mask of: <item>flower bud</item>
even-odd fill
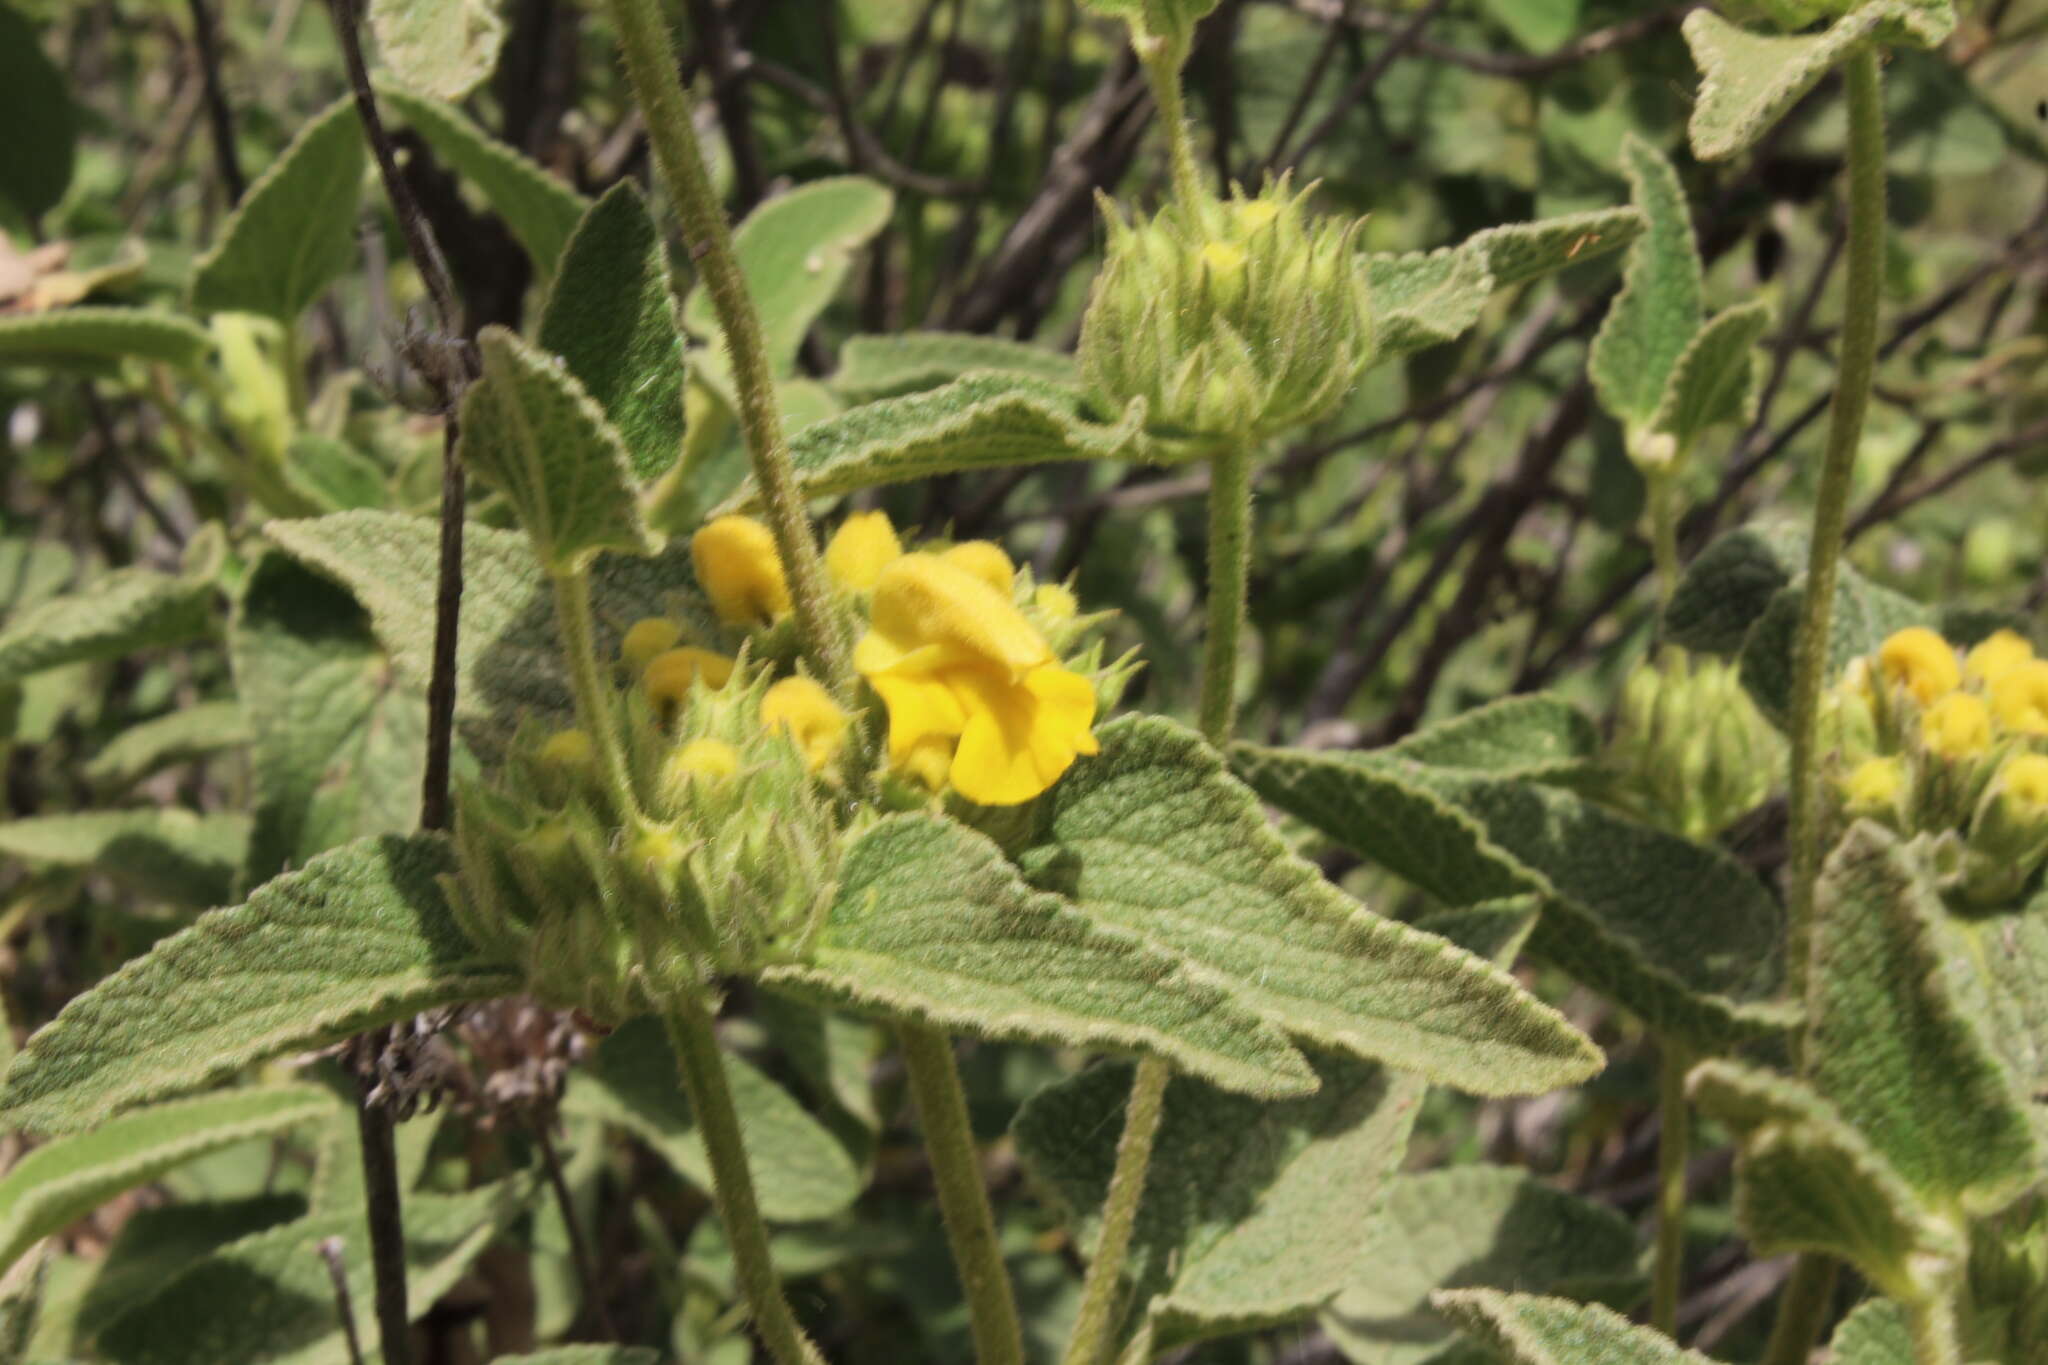
[[[1909,627],[1894,633],[1885,640],[1878,651],[1879,673],[1887,685],[1901,687],[1923,706],[1956,689],[1961,682],[1961,671],[1953,647],[1939,633],[1924,627]]]
[[[648,662],[643,673],[642,684],[646,697],[657,716],[668,716],[686,700],[694,683],[701,680],[705,687],[713,690],[724,688],[734,669],[733,659],[697,647],[685,646],[663,652]]]
[[[849,717],[821,684],[802,676],[783,679],[769,688],[762,698],[758,715],[765,729],[786,731],[805,759],[811,773],[820,773],[837,758],[846,741]]]
[[[886,513],[878,510],[850,515],[831,538],[824,552],[825,567],[834,584],[846,591],[865,592],[871,590],[882,569],[902,555],[900,540]]]
[[[682,631],[678,624],[665,618],[649,617],[635,622],[623,635],[620,648],[621,659],[631,674],[638,676],[655,657],[675,647],[681,639]]]
[[[2048,734],[2048,661],[2030,660],[2012,665],[1991,684],[1992,705],[2000,725],[2010,732],[2028,736]]]
[[[1965,657],[1962,673],[1966,681],[1989,688],[2011,670],[2034,659],[2032,644],[2016,632],[2009,629],[2000,629],[1971,648]]]
[[[789,592],[770,529],[757,520],[732,514],[710,521],[692,537],[691,552],[697,578],[722,623],[750,628],[771,623],[791,609]]]
[[[1188,442],[1190,459],[1219,441],[1251,442],[1317,419],[1339,404],[1372,355],[1372,323],[1363,277],[1353,257],[1357,222],[1311,216],[1282,180],[1255,198],[1168,205],[1155,218],[1125,221],[1110,201],[1102,200],[1109,236],[1107,260],[1095,283],[1082,329],[1079,362],[1097,405],[1118,413],[1142,398],[1148,432],[1162,440]]]
[[[2022,752],[2005,760],[1979,802],[1966,843],[1963,882],[1965,896],[1974,904],[1985,908],[2015,901],[2044,861],[2048,861],[2048,756]]]
[[[1990,710],[1980,698],[1968,692],[1952,692],[1938,700],[1923,713],[1921,720],[1921,744],[1928,752],[1944,760],[1955,761],[1980,756],[1989,749],[1992,741],[1992,722]]]
[[[1896,823],[1903,808],[1907,782],[1907,773],[1905,763],[1894,755],[1868,758],[1838,780],[1838,788],[1845,811],[1848,815],[1878,818],[1888,823]]]
[[[741,757],[737,747],[722,740],[700,736],[688,741],[676,750],[665,767],[664,777],[669,785],[692,781],[723,781],[736,776],[740,769]]]

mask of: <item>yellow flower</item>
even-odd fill
[[[621,641],[620,656],[634,675],[643,671],[652,659],[677,645],[683,632],[678,624],[665,618],[649,617],[637,621],[626,631]]]
[[[986,582],[1007,600],[1011,596],[1015,571],[1009,556],[996,543],[986,540],[960,542],[939,555],[944,561]]]
[[[1872,811],[1888,809],[1895,804],[1905,785],[1905,772],[1903,763],[1896,757],[1876,757],[1864,761],[1838,782],[1846,807],[1852,811]]]
[[[554,733],[540,748],[539,757],[542,763],[556,768],[582,768],[591,765],[595,755],[593,742],[587,733],[579,729],[568,729]]]
[[[773,684],[762,697],[758,716],[766,729],[786,728],[813,773],[821,771],[837,757],[845,742],[849,718],[823,686],[807,677],[790,677]]]
[[[1921,740],[1927,750],[1945,759],[1959,759],[1983,753],[1991,745],[1992,727],[1990,711],[1983,701],[1971,693],[1952,692],[1927,709],[1922,716]]]
[[[1036,587],[1032,603],[1044,619],[1057,623],[1070,620],[1078,613],[1078,602],[1073,592],[1061,584],[1048,583]]]
[[[1049,788],[1079,755],[1098,752],[1091,730],[1095,709],[1094,689],[1088,680],[1060,666],[1044,638],[991,583],[936,555],[906,554],[882,572],[875,589],[870,632],[856,646],[854,664],[885,702],[890,716],[890,760],[901,768],[929,740],[959,738],[947,773],[953,787],[970,800],[989,805],[1021,804]]]
[[[1909,627],[1894,633],[1883,642],[1878,653],[1879,669],[1887,682],[1905,687],[1923,707],[1953,690],[1960,684],[1960,670],[1953,647],[1935,631],[1924,627]]]
[[[2000,724],[2008,730],[2027,735],[2048,734],[2048,661],[2029,660],[2012,667],[1991,683],[1992,703]]]
[[[698,647],[686,646],[665,651],[648,662],[643,674],[643,685],[649,701],[657,711],[665,713],[685,701],[693,682],[701,679],[705,686],[715,690],[725,686],[734,668],[734,660]]]
[[[2048,810],[2048,756],[2026,753],[2009,758],[1999,769],[1998,780],[2006,801],[2027,815],[2038,817]]]
[[[902,555],[901,544],[887,514],[880,510],[850,515],[835,533],[825,549],[824,560],[828,575],[843,589],[862,592],[870,590],[884,567]]]
[[[789,591],[770,530],[761,522],[742,516],[724,516],[708,523],[692,537],[691,551],[697,577],[721,621],[729,625],[750,626],[765,624],[790,611]]]
[[[689,741],[674,752],[666,764],[665,778],[673,787],[697,778],[713,782],[721,781],[737,774],[740,764],[740,753],[732,744],[714,738],[700,737]]]
[[[2012,669],[2033,659],[2035,653],[2029,641],[2010,629],[2000,629],[1969,650],[1964,660],[1964,676],[1968,681],[1990,686]]]
[[[957,745],[952,737],[929,733],[915,743],[907,753],[893,757],[893,766],[934,793],[945,788]]]

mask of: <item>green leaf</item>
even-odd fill
[[[478,335],[483,374],[464,396],[458,457],[508,496],[541,561],[555,574],[581,571],[602,550],[644,555],[651,549],[628,451],[602,410],[573,375],[506,329],[490,325]]]
[[[282,474],[287,485],[315,508],[333,511],[381,507],[391,501],[391,479],[384,467],[345,441],[302,430],[291,437],[284,451]]]
[[[1500,1293],[1488,1288],[1440,1292],[1433,1300],[1438,1310],[1514,1365],[1713,1365],[1708,1356],[1683,1349],[1653,1329],[1636,1326],[1607,1308],[1529,1294]]]
[[[122,789],[159,770],[250,743],[250,727],[240,704],[232,699],[198,703],[129,727],[103,746],[82,771],[95,786]]]
[[[648,1348],[609,1346],[570,1346],[550,1349],[525,1355],[497,1357],[493,1365],[659,1365],[661,1358],[658,1352]]]
[[[973,374],[932,391],[865,404],[808,427],[790,439],[791,455],[802,491],[813,498],[954,472],[1055,461],[1136,458],[1143,404],[1135,404],[1116,425],[1103,425],[1089,417],[1083,396],[1074,389],[1023,374]],[[751,505],[758,497],[750,479],[720,511]]]
[[[1268,823],[1256,797],[1225,770],[1221,759],[1195,733],[1160,717],[1126,717],[1099,730],[1101,754],[1075,766],[1036,806],[1037,836],[1017,859],[1032,883],[1067,896],[1092,916],[1168,946],[1229,983],[1235,996],[1274,1024],[1317,1047],[1384,1062],[1479,1095],[1534,1093],[1583,1080],[1600,1067],[1600,1054],[1585,1037],[1497,968],[1442,940],[1368,912],[1290,851]]]
[[[1787,37],[1751,34],[1704,8],[1687,15],[1682,30],[1701,74],[1701,85],[1688,128],[1694,154],[1702,160],[1721,160],[1749,148],[1829,71],[1865,40],[1906,41],[1932,48],[1943,42],[1955,24],[1948,3],[1930,4],[1921,0],[1868,0],[1819,34]]]
[[[1357,1264],[1365,1270],[1321,1314],[1324,1328],[1354,1365],[1419,1365],[1442,1358],[1455,1331],[1430,1303],[1433,1290],[1483,1288],[1555,1294],[1572,1299],[1594,1299],[1626,1309],[1642,1290],[1633,1226],[1618,1214],[1511,1168],[1467,1166],[1394,1179],[1383,1208],[1360,1237]]]
[[[436,158],[452,167],[484,196],[528,254],[538,278],[551,278],[566,246],[590,202],[518,152],[488,135],[451,104],[423,97],[382,82],[378,92],[431,148]]]
[[[572,722],[573,702],[558,640],[551,587],[523,534],[471,523],[464,536],[464,592],[457,650],[457,718],[464,740],[483,757],[499,753],[524,715],[558,727]],[[289,553],[347,588],[366,609],[399,677],[422,696],[429,681],[438,574],[439,528],[435,519],[364,510],[304,520],[268,522],[264,533]],[[591,584],[600,653],[613,656],[621,633],[641,617],[667,614],[689,624],[700,639],[717,625],[687,585],[692,579],[685,548],[654,557],[601,556],[592,569]]]
[[[993,844],[963,826],[931,816],[892,816],[857,840],[847,854],[839,890],[807,964],[773,967],[761,975],[763,984],[813,1000],[987,1037],[1152,1054],[1231,1090],[1268,1097],[1303,1093],[1314,1084],[1306,1064],[1281,1035],[1173,954],[1025,885]]]
[[[642,195],[631,180],[623,180],[591,207],[567,245],[538,331],[540,349],[560,356],[570,371],[605,412],[626,445],[635,475],[645,481],[666,472],[679,459],[684,431],[684,372],[667,251]]]
[[[1074,357],[1039,346],[988,336],[931,331],[886,335],[859,335],[849,338],[839,350],[839,367],[829,382],[831,389],[850,403],[858,404],[937,388],[973,371],[1030,375],[1070,389],[1079,386]]]
[[[1779,980],[1782,912],[1757,880],[1728,855],[1623,818],[1566,791],[1472,771],[1427,765],[1393,752],[1297,751],[1237,745],[1232,764],[1263,797],[1454,907],[1528,892],[1543,897],[1545,909],[1531,948],[1642,1015],[1653,1026],[1707,1051],[1783,1026],[1788,1011],[1771,1001]]]
[[[1155,1353],[1198,1339],[1307,1319],[1324,1301],[1367,1271],[1360,1234],[1378,1208],[1403,1158],[1425,1083],[1419,1078],[1347,1058],[1317,1056],[1321,1088],[1309,1098],[1265,1102],[1224,1093],[1184,1076],[1171,1080],[1127,1264],[1135,1310],[1150,1332]],[[1088,1250],[1099,1234],[1099,1213],[1114,1165],[1133,1070],[1127,1064],[1102,1064],[1031,1096],[1012,1125],[1018,1152],[1035,1181],[1067,1210]]]
[[[126,358],[158,362],[196,371],[213,350],[213,339],[204,328],[183,317],[122,307],[87,306],[18,317],[0,317],[0,366],[33,366],[102,368]]]
[[[1749,631],[1774,600],[1804,570],[1810,541],[1804,527],[1789,524],[1773,526],[1744,526],[1721,536],[1690,562],[1662,617],[1664,638],[1688,650],[1728,657],[1738,654]]]
[[[335,1291],[321,1246],[332,1239],[340,1245],[358,1336],[366,1353],[374,1351],[379,1340],[366,1222],[361,1210],[312,1216],[241,1239],[168,1280],[157,1295],[122,1315],[99,1336],[100,1351],[116,1365],[217,1365],[226,1361],[262,1360],[273,1365],[347,1365],[351,1351],[337,1314]],[[535,1183],[519,1177],[458,1194],[416,1195],[405,1202],[408,1306],[417,1320],[465,1274],[477,1255],[530,1204]]]
[[[371,0],[368,19],[384,63],[407,85],[439,100],[458,101],[492,75],[507,31],[493,0]]]
[[[121,1192],[151,1182],[180,1163],[247,1139],[270,1136],[299,1124],[330,1115],[336,1107],[332,1095],[312,1085],[231,1091],[173,1102],[125,1114],[88,1132],[48,1143],[25,1156],[0,1181],[0,1273],[13,1265],[34,1243],[69,1226]]]
[[[1915,1365],[1915,1356],[1908,1318],[1902,1305],[1887,1299],[1870,1299],[1862,1303],[1837,1326],[1829,1344],[1832,1365]]]
[[[1769,299],[1758,299],[1726,309],[1701,326],[1676,360],[1651,423],[1653,429],[1673,435],[1682,453],[1704,432],[1723,423],[1747,422],[1753,413],[1757,388],[1757,345],[1774,320],[1774,309]]]
[[[1524,777],[1541,780],[1575,775],[1599,756],[1601,744],[1597,729],[1578,707],[1552,694],[1540,693],[1505,697],[1411,735],[1386,750],[1390,756],[1439,767],[1459,768],[1504,777]]]
[[[1648,425],[1666,401],[1674,369],[1702,326],[1702,269],[1683,186],[1669,161],[1653,146],[1631,132],[1623,143],[1624,166],[1635,201],[1649,227],[1631,249],[1622,289],[1609,308],[1589,353],[1588,372],[1603,408],[1631,430]]]
[[[426,707],[421,694],[400,684],[363,611],[346,591],[282,554],[265,555],[251,574],[230,632],[230,656],[251,732],[254,824],[244,884],[256,885],[329,849],[366,835],[409,830],[416,823],[426,744]]]
[[[1827,860],[1816,894],[1806,1060],[1813,1084],[1933,1208],[1992,1213],[2034,1183],[2038,1156],[2014,1079],[1961,1012],[1948,983],[1937,925],[1946,912],[1924,855],[1873,823],[1858,822]]]
[[[94,1337],[112,1320],[160,1291],[163,1283],[193,1263],[244,1237],[287,1223],[305,1214],[307,1201],[298,1194],[272,1193],[236,1199],[181,1202],[137,1209],[128,1216],[81,1291],[65,1345],[80,1357],[87,1357]],[[352,1128],[357,1119],[348,1111],[345,1119]],[[330,1097],[328,1113],[338,1109]]]
[[[858,175],[815,179],[756,207],[734,233],[733,246],[742,275],[759,311],[767,360],[777,378],[794,375],[797,352],[807,331],[836,295],[852,263],[852,253],[887,225],[894,197],[882,184]],[[708,339],[719,333],[717,316],[708,293],[700,283],[684,302],[683,325],[697,337]]]
[[[0,635],[0,683],[9,683],[64,664],[117,657],[147,648],[180,643],[208,634],[212,627],[214,588],[210,565],[204,571],[173,575],[139,567],[116,570],[89,579],[79,591],[46,601],[9,622]]]
[[[195,263],[190,292],[191,306],[199,312],[234,311],[263,314],[290,328],[331,282],[350,269],[357,257],[356,214],[365,162],[364,142],[351,99],[343,97],[305,126],[273,164],[248,189],[211,248]]]
[[[1834,677],[1854,658],[1873,653],[1892,632],[1909,625],[1931,623],[1930,613],[1918,602],[1870,582],[1845,563],[1838,568],[1834,607],[1831,614],[1827,676]],[[1782,727],[1789,710],[1796,640],[1802,613],[1804,575],[1794,584],[1777,593],[1746,636],[1739,658],[1741,682],[1765,716]]]
[[[2048,963],[2048,892],[2022,906],[1993,914],[1976,916],[1944,915],[1936,924],[1949,990],[1958,1009],[1973,1026],[1979,1039],[2006,1064],[2024,1094],[2034,1097],[2027,1107],[2038,1150],[2048,1154],[2048,977],[2039,964]]]
[[[1495,285],[1482,252],[1465,245],[1423,253],[1371,254],[1362,258],[1374,317],[1376,358],[1383,361],[1458,338],[1477,321]]]
[[[585,1064],[576,1071],[564,1101],[567,1111],[627,1128],[648,1143],[699,1190],[712,1190],[712,1170],[665,1031],[656,1019],[645,1017],[629,1022],[603,1040]],[[723,1059],[764,1214],[772,1220],[796,1222],[824,1219],[846,1209],[860,1193],[861,1180],[844,1148],[780,1086],[728,1050]]]
[[[1496,290],[1511,288],[1566,267],[1588,261],[1631,244],[1645,229],[1645,217],[1636,207],[1623,207],[1590,211],[1482,230],[1466,240],[1465,248],[1482,256]]]
[[[117,879],[147,899],[194,907],[220,904],[231,892],[235,873],[244,859],[251,837],[251,820],[244,812],[196,812],[178,807],[162,806],[127,810],[101,810],[28,817],[0,824],[0,853],[35,863],[94,868]]]
[[[24,14],[12,6],[0,4],[0,127],[9,130],[0,141],[0,200],[6,201],[26,219],[36,220],[58,203],[72,180],[79,120],[62,72],[44,54],[41,38]]]
[[[1688,1093],[1702,1113],[1725,1121],[1738,1135],[1736,1215],[1758,1255],[1814,1251],[1848,1261],[1885,1292],[1917,1296],[1916,1265],[1925,1262],[1944,1268],[1962,1253],[1961,1240],[1952,1222],[1935,1218],[1891,1165],[1831,1104],[1806,1084],[1718,1059],[1698,1066],[1688,1079]]]
[[[521,983],[512,968],[478,958],[447,910],[438,879],[454,872],[454,855],[442,835],[365,839],[322,856],[259,889],[243,905],[206,914],[69,1002],[55,1020],[33,1035],[7,1072],[0,1094],[0,1119],[11,1126],[55,1134],[88,1128],[123,1108],[207,1084],[240,1068],[290,1050],[313,1048],[434,1006],[513,993]]]

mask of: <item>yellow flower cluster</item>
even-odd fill
[[[1046,633],[1074,620],[1078,603],[1064,586],[1025,584],[1003,549],[989,541],[966,541],[941,549],[906,551],[886,514],[876,511],[849,516],[825,547],[824,562],[831,584],[867,621],[854,653],[854,667],[887,708],[889,765],[935,791],[947,786],[977,804],[1004,805],[1026,802],[1050,788],[1080,755],[1094,754],[1095,685],[1060,661]],[[773,624],[791,605],[782,568],[767,528],[745,517],[723,517],[706,525],[691,543],[698,581],[723,623],[750,628]],[[806,680],[790,680],[764,699],[763,723],[784,725],[818,769],[830,763],[843,744],[847,720],[823,688]],[[701,652],[664,664],[685,650],[649,630],[642,647],[662,647],[644,666],[651,701],[672,705],[696,680],[721,686]]]
[[[1877,819],[1908,833],[1961,839],[1966,851],[1963,890],[1979,902],[2011,896],[2048,856],[2048,751],[2048,716],[2048,660],[2037,658],[2030,642],[2012,630],[2000,630],[1964,650],[1927,627],[1909,627],[1889,635],[1871,658],[1853,664],[1834,694],[1836,790],[1845,816]]]

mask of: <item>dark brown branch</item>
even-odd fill
[[[188,0],[216,162],[231,207],[239,202],[245,192],[247,183],[240,166],[235,137],[233,115],[222,84],[221,53],[212,16],[204,0]]]
[[[1664,28],[1676,26],[1698,3],[1687,3],[1645,14],[1584,36],[1549,53],[1528,55],[1476,52],[1417,37],[1406,46],[1417,55],[1484,74],[1508,77],[1526,77],[1548,74],[1585,61]],[[1341,22],[1368,32],[1401,36],[1413,22],[1411,16],[1395,12],[1353,8],[1346,14],[1344,0],[1291,0],[1291,8],[1329,23]]]

